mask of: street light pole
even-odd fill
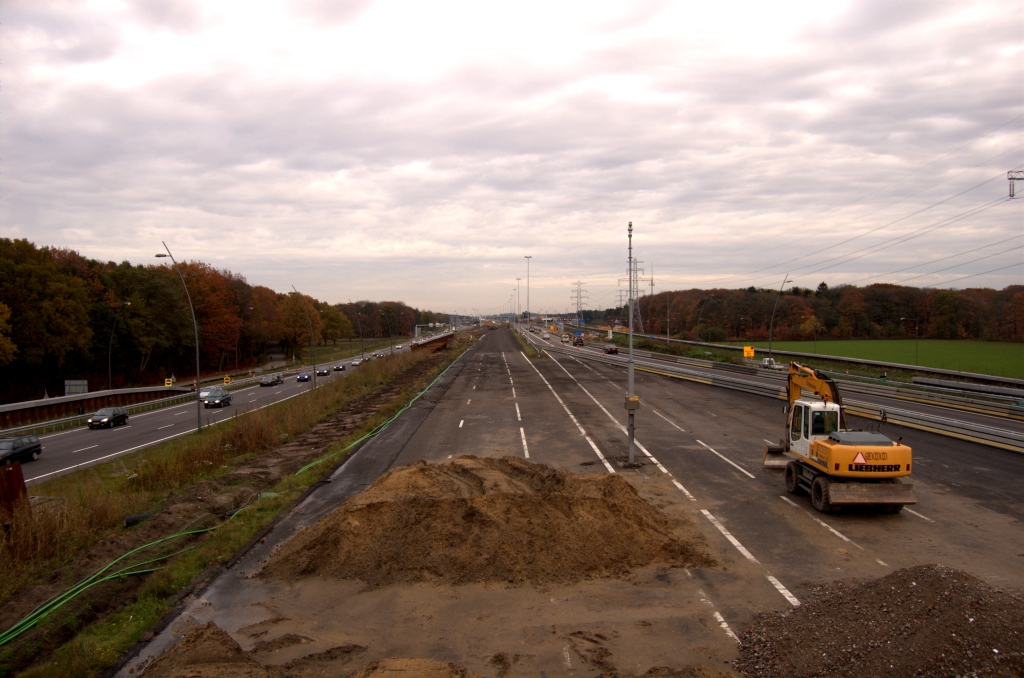
[[[769,342],[769,358],[773,360],[772,346],[774,318],[777,307],[784,285],[789,282],[793,282],[788,277],[788,273],[787,273],[780,287],[773,310],[770,323]]]
[[[310,316],[307,310],[303,296],[297,290],[293,284],[293,290],[297,295],[305,315],[306,315],[310,333],[310,337],[311,357],[313,373],[313,388],[316,389],[316,368],[315,357],[314,334]]]
[[[639,400],[634,393],[634,364],[633,339],[634,291],[633,286],[634,262],[632,256],[632,221],[628,225],[628,269],[629,291],[628,357],[627,370],[627,393],[625,406],[628,413],[628,464],[632,467],[635,463],[634,449],[635,443],[635,412],[639,404]]]
[[[524,257],[527,261],[527,311],[528,329],[532,327],[532,316],[530,312],[530,260],[533,255],[525,255]]]
[[[200,395],[200,367],[199,348],[198,327],[194,310],[186,283],[176,261],[170,251],[165,242],[161,241],[166,250],[166,254],[156,254],[156,258],[170,257],[185,291],[190,310],[191,316],[193,321],[196,365],[196,395],[197,417],[197,432],[201,432],[202,428],[202,405]]]
[[[516,320],[517,328],[520,324],[521,315],[520,292],[520,284],[521,278],[517,277],[516,300]]]
[[[119,309],[112,325],[108,347],[108,390],[112,390],[112,342],[115,328],[118,321],[125,306],[130,306],[130,302],[121,302],[119,305]]]
[[[700,323],[702,316],[703,310],[705,309],[708,302],[713,296],[713,291],[711,291],[705,299],[704,304],[702,304],[698,317],[697,329],[698,347],[701,343],[700,336]]]

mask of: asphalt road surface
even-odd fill
[[[635,388],[643,403],[636,417],[639,468],[626,468],[622,462],[626,454],[625,369],[558,355],[530,361],[509,329],[489,330],[437,387],[384,433],[353,454],[309,499],[258,545],[182,612],[182,618],[217,621],[229,629],[243,624],[235,617],[253,613],[251,602],[265,594],[251,575],[276,545],[374,481],[386,468],[419,460],[442,461],[463,455],[494,456],[512,455],[579,473],[623,473],[636,483],[652,482],[668,488],[675,503],[686,508],[714,551],[722,567],[688,572],[695,594],[707,607],[706,627],[719,634],[747,628],[755,613],[797,605],[817,582],[845,578],[875,579],[903,567],[928,563],[964,568],[1002,590],[1024,591],[1024,484],[1024,456],[883,423],[880,430],[891,437],[903,436],[916,455],[913,481],[919,504],[893,516],[860,509],[825,515],[814,511],[807,496],[786,494],[782,472],[761,469],[762,444],[779,439],[785,418],[781,401],[637,371]],[[177,638],[173,624],[133,662],[161,652]],[[446,623],[424,621],[420,633],[446,635]],[[593,607],[594,619],[612,612]]]
[[[22,464],[27,484],[37,483],[74,472],[81,468],[136,452],[152,445],[195,432],[197,425],[197,408],[195,400],[182,404],[131,415],[128,424],[112,428],[90,429],[83,427],[53,433],[40,436],[43,452],[39,460]],[[295,375],[285,376],[283,384],[271,387],[262,387],[257,384],[232,391],[231,405],[223,408],[201,408],[202,427],[219,423],[236,416],[287,400],[309,391],[313,382],[298,382]],[[351,364],[354,357],[322,364],[332,369],[330,377],[317,377],[318,381],[342,378],[354,369]],[[346,367],[345,372],[334,372],[332,367],[342,362]],[[402,350],[409,351],[407,343]]]

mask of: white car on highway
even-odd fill
[[[550,339],[550,334],[548,333],[543,333],[541,336],[542,339]]]

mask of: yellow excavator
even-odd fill
[[[792,362],[788,372],[788,397],[786,437],[777,445],[764,445],[763,468],[785,469],[786,489],[792,494],[808,491],[815,509],[826,513],[847,505],[874,506],[885,512],[897,513],[906,505],[917,503],[912,484],[900,480],[911,474],[912,449],[899,440],[893,441],[880,433],[848,429],[841,395],[834,381],[817,370]],[[818,398],[801,397],[804,389]]]

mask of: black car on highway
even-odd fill
[[[261,387],[266,386],[273,386],[278,385],[283,383],[283,379],[280,373],[275,374],[265,375],[260,378],[259,384]]]
[[[223,407],[231,404],[231,393],[226,389],[222,387],[212,387],[209,391],[204,400],[204,407]]]
[[[42,450],[41,444],[37,437],[33,435],[25,435],[23,436],[0,439],[0,464],[6,465],[18,461],[33,461],[39,458]]]
[[[612,354],[617,355],[619,352],[618,347],[612,346],[608,346],[604,348],[604,354]]]
[[[303,371],[298,374],[297,379],[298,382],[307,382],[311,380],[311,375],[307,372]]]
[[[90,429],[95,428],[112,427],[123,424],[127,424],[129,417],[127,410],[121,407],[112,407],[110,408],[102,408],[96,412],[87,419],[87,424]]]
[[[327,367],[321,367],[316,369],[316,376],[330,376],[330,369]]]
[[[345,366],[343,363],[339,363],[333,367],[333,371],[338,372],[345,371]]]

